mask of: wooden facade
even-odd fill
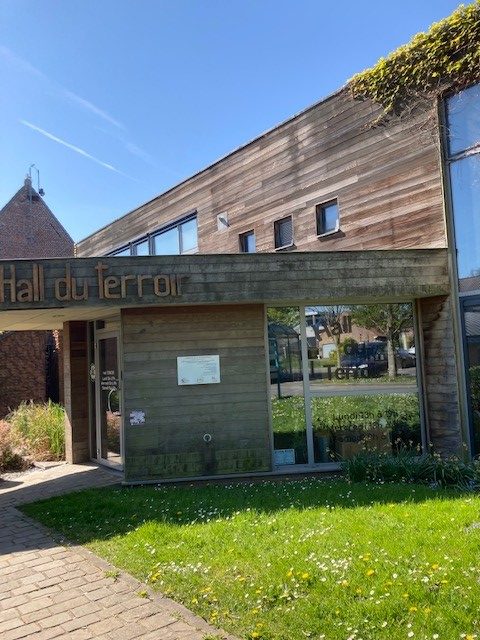
[[[198,253],[239,253],[239,234],[255,230],[257,252],[274,251],[274,221],[290,215],[293,220],[294,251],[331,251],[446,247],[438,123],[435,114],[422,112],[384,127],[372,127],[372,123],[379,114],[379,108],[369,102],[354,101],[348,90],[344,89],[303,112],[154,199],[79,242],[76,248],[76,256],[102,256],[195,211],[198,215]],[[341,226],[337,233],[320,238],[316,234],[315,205],[338,198]],[[227,218],[229,226],[218,230],[216,217],[220,214]]]
[[[421,110],[381,127],[372,126],[380,110],[369,101],[355,102],[347,89],[343,89],[78,243],[74,260],[0,262],[0,329],[65,328],[68,351],[65,363],[65,379],[69,461],[80,462],[100,451],[92,430],[92,382],[88,383],[87,370],[93,363],[91,335],[111,317],[118,326],[123,380],[124,428],[121,433],[126,481],[133,482],[171,478],[272,471],[272,421],[269,412],[271,378],[268,364],[266,307],[410,302],[415,305],[419,356],[422,366],[420,403],[426,428],[424,442],[442,454],[461,455],[463,441],[451,294],[452,278],[446,230],[437,112]],[[194,255],[173,255],[113,257],[109,254],[191,216],[197,217],[198,247]],[[213,354],[220,358],[221,384],[182,387],[177,380],[177,357]],[[316,206],[335,200],[339,207],[339,228],[318,236]],[[294,241],[282,250],[275,250],[274,222],[291,215]],[[255,232],[256,253],[242,253],[240,235]],[[310,430],[309,459],[314,460],[314,432]],[[126,422],[128,415],[143,415],[141,424]]]

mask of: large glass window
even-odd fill
[[[477,84],[470,87],[449,98],[447,105],[447,121],[449,145],[449,154],[452,156],[480,144],[480,85]]]
[[[447,102],[447,133],[452,199],[459,283],[461,293],[480,289],[480,85],[474,85],[449,98]]]
[[[192,253],[197,251],[198,241],[197,219],[195,215],[186,219],[164,229],[151,234],[122,248],[109,254],[113,256],[144,255],[176,255],[186,253]]]
[[[269,309],[270,371],[275,465],[328,463],[342,461],[364,451],[374,450],[384,453],[406,452],[415,455],[423,449],[417,382],[413,308],[410,303],[345,306],[339,305]]]

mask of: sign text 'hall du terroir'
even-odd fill
[[[26,278],[22,268],[22,277],[18,279],[15,265],[0,266],[0,303],[20,303],[39,302],[52,299],[64,302],[89,300],[94,293],[99,299],[113,300],[134,297],[141,299],[145,295],[154,295],[158,297],[175,296],[181,296],[182,276],[169,274],[136,274],[108,275],[109,266],[99,260],[93,270],[92,277],[79,277],[72,274],[71,264],[66,263],[62,275],[46,283],[44,268],[42,264],[32,263],[30,272]]]

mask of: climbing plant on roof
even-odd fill
[[[384,116],[402,115],[420,98],[432,99],[448,90],[457,90],[480,81],[480,0],[476,0],[474,3],[466,6],[462,5],[448,17],[432,25],[426,33],[420,33],[413,37],[411,41],[390,54],[385,58],[381,58],[375,66],[354,76],[349,83],[353,98],[361,100],[370,99],[383,107]]]

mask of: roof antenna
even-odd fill
[[[40,176],[39,171],[35,164],[31,164],[29,168],[29,172],[30,182],[31,184],[32,176],[32,168],[34,168],[37,174],[37,190],[39,195],[43,197],[45,194],[44,189],[40,187]]]

